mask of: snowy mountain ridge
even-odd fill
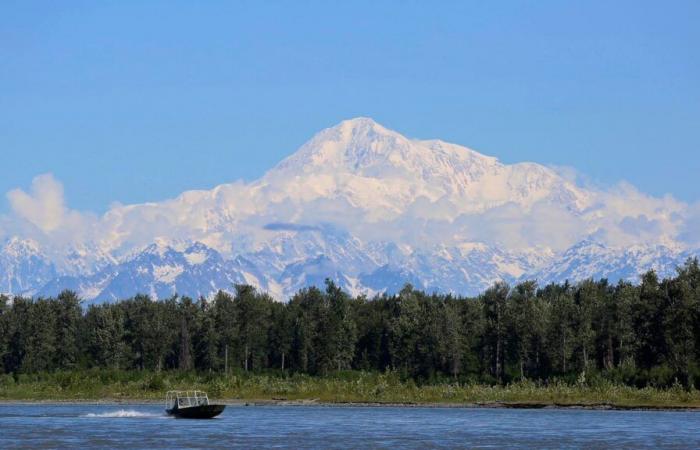
[[[583,188],[551,169],[535,163],[506,164],[468,148],[438,140],[411,140],[366,118],[356,118],[322,131],[255,182],[223,184],[210,190],[188,191],[171,200],[135,205],[117,205],[99,218],[70,212],[71,222],[37,231],[41,224],[26,225],[27,235],[8,234],[0,248],[0,293],[50,296],[66,288],[75,290],[87,301],[112,301],[142,293],[159,299],[176,294],[207,297],[238,282],[252,284],[283,301],[302,287],[321,284],[328,276],[354,294],[392,292],[409,282],[423,289],[474,295],[498,280],[538,279],[541,283],[597,277],[632,280],[651,267],[666,275],[695,252],[681,238],[685,205],[668,198],[652,198],[625,184],[610,190]]]

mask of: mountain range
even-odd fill
[[[395,292],[408,282],[423,290],[475,295],[499,279],[511,282],[534,278],[541,284],[592,277],[636,281],[641,273],[655,268],[663,277],[699,251],[681,238],[685,205],[672,199],[647,196],[625,184],[606,189],[582,185],[562,171],[531,162],[508,164],[465,147],[437,140],[412,140],[367,118],[355,118],[322,131],[256,181],[224,184],[210,190],[186,192],[171,200],[133,205],[115,205],[102,216],[65,210],[49,225],[32,217],[17,217],[13,233],[5,233],[0,249],[0,292],[15,295],[49,296],[70,288],[88,302],[114,301],[142,293],[159,300],[176,294],[207,298],[220,289],[230,290],[235,283],[249,283],[283,301],[304,286],[319,285],[328,277],[353,294]]]

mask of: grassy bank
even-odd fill
[[[645,388],[641,389],[604,382],[594,386],[551,383],[546,386],[530,382],[520,382],[504,386],[490,386],[478,384],[439,383],[418,386],[412,381],[401,381],[397,374],[387,373],[344,372],[324,377],[313,377],[305,375],[262,374],[202,374],[175,372],[159,373],[132,371],[89,370],[84,371],[47,373],[28,375],[0,375],[0,400],[59,401],[108,400],[162,400],[166,390],[181,389],[199,389],[207,391],[212,398],[222,399],[287,401],[308,400],[332,403],[454,404],[499,403],[521,405],[609,405],[621,407],[693,407],[700,408],[700,391],[694,390],[688,391],[679,386],[667,389]]]

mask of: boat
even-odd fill
[[[225,405],[217,404],[210,404],[207,394],[202,391],[167,391],[165,405],[167,414],[180,418],[201,419],[207,419],[215,417],[222,413],[225,409]]]

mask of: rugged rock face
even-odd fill
[[[164,202],[114,207],[101,218],[90,238],[67,245],[16,237],[10,239],[0,248],[0,292],[30,295],[53,295],[65,288],[76,290],[86,301],[111,301],[143,293],[159,299],[173,295],[209,296],[236,283],[250,283],[282,300],[304,286],[321,284],[328,277],[353,293],[397,292],[406,281],[422,289],[476,295],[496,280],[514,281],[534,277],[542,283],[595,277],[633,280],[652,267],[664,275],[694,253],[671,236],[654,230],[654,240],[635,234],[635,221],[658,230],[673,213],[673,204],[634,209],[625,204],[629,192],[608,193],[582,188],[548,168],[534,163],[505,164],[468,148],[436,140],[413,140],[385,128],[370,119],[358,117],[322,131],[255,182],[221,185],[209,191],[191,191]]]

